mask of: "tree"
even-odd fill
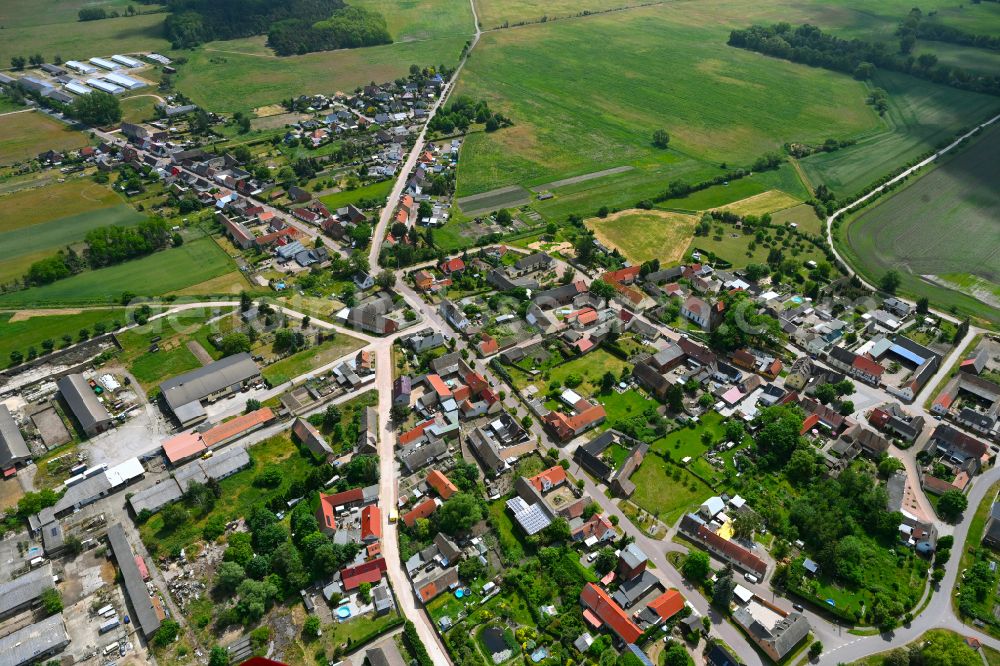
[[[394,286],[396,279],[396,274],[391,270],[386,269],[382,271],[376,276],[375,281],[380,289],[387,290]]]
[[[671,385],[666,394],[666,402],[669,410],[674,413],[679,413],[683,411],[683,388],[677,384],[671,384]]]
[[[968,504],[968,499],[961,491],[955,490],[950,490],[940,495],[938,503],[938,512],[943,518],[949,522],[955,522],[967,508]]]
[[[24,69],[28,61],[22,56],[15,56],[11,58],[11,65],[13,69],[19,71]]]
[[[895,471],[905,469],[903,462],[896,458],[891,456],[888,456],[879,462],[878,467],[878,472],[881,477],[888,479]]]
[[[246,577],[246,573],[244,567],[235,562],[229,561],[223,561],[217,569],[216,586],[220,591],[229,594],[236,591],[240,584]]]
[[[615,288],[606,281],[598,279],[593,281],[590,286],[590,292],[599,297],[605,299],[609,299],[615,296],[616,292]]]
[[[496,217],[496,221],[498,225],[505,227],[510,225],[512,221],[512,217],[510,212],[506,209],[502,209],[497,212]]]
[[[612,372],[608,371],[602,376],[600,384],[600,389],[602,393],[610,393],[617,381],[617,379]]]
[[[603,546],[598,552],[594,565],[595,570],[602,576],[608,573],[616,567],[617,559],[614,549],[609,546]]]
[[[732,599],[735,584],[732,577],[732,572],[727,565],[725,570],[717,578],[713,586],[712,601],[712,605],[721,610],[728,613]]]
[[[658,148],[665,149],[668,147],[670,141],[670,137],[667,131],[663,129],[658,129],[653,132],[652,139],[653,145]]]
[[[472,494],[460,492],[444,502],[437,512],[437,524],[440,530],[451,536],[468,530],[482,518],[482,509],[480,504]]]
[[[814,393],[814,397],[821,403],[825,405],[835,400],[837,396],[837,392],[835,386],[829,383],[824,383],[817,387]]]
[[[230,660],[228,651],[222,647],[217,645],[211,649],[208,666],[229,666]]]
[[[924,296],[918,298],[916,302],[916,312],[919,314],[927,314],[929,311],[929,299]]]
[[[458,569],[459,577],[464,581],[470,583],[478,578],[483,577],[487,574],[486,567],[482,564],[478,558],[466,558],[460,562]]]
[[[663,652],[663,666],[691,666],[693,662],[683,644],[674,642]]]
[[[811,644],[808,653],[810,660],[817,660],[822,652],[823,650],[823,646],[822,642],[817,640]]]
[[[189,515],[187,511],[179,504],[172,504],[163,509],[161,516],[163,523],[165,529],[169,531],[176,529],[188,521]]]
[[[879,288],[883,291],[890,294],[895,294],[901,283],[901,278],[899,272],[893,269],[892,269],[883,274],[879,281]]]
[[[53,588],[48,588],[43,590],[39,598],[46,615],[53,615],[63,610],[63,603],[59,592]]]
[[[176,621],[167,619],[163,621],[153,637],[153,643],[159,647],[165,647],[176,640],[180,632],[180,625]]]
[[[682,567],[682,573],[689,579],[696,582],[702,582],[707,579],[711,570],[710,565],[710,559],[706,552],[699,551],[694,551],[689,554]]]
[[[234,331],[224,335],[220,344],[220,348],[224,356],[228,356],[242,353],[249,352],[251,348],[251,343],[249,338],[245,333]]]
[[[99,91],[94,91],[89,94],[78,96],[70,106],[70,115],[85,124],[93,126],[102,126],[116,123],[121,120],[122,112],[118,99],[113,95]]]
[[[321,622],[319,617],[315,615],[309,615],[304,622],[302,632],[304,637],[311,638],[316,638],[320,635],[321,629]]]
[[[737,537],[749,540],[753,535],[757,531],[762,527],[762,519],[753,511],[745,510],[736,514],[733,520],[733,527],[734,533]]]

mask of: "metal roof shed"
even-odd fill
[[[135,613],[136,618],[143,633],[147,638],[157,631],[160,625],[160,621],[156,613],[146,586],[136,563],[133,551],[127,539],[124,529],[120,523],[116,523],[108,530],[108,538],[116,561],[121,572],[127,594]]]

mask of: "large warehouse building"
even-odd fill
[[[239,391],[260,378],[260,370],[248,352],[227,357],[198,369],[178,376],[161,383],[160,389],[165,402],[181,425],[185,427],[201,421],[207,417],[202,402],[210,402]]]
[[[63,377],[57,381],[57,386],[65,402],[85,433],[89,436],[93,436],[106,430],[110,427],[112,420],[107,410],[82,375],[78,374],[72,374]]]

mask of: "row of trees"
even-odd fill
[[[913,8],[901,24],[897,32],[901,39],[922,39],[945,42],[967,46],[992,50],[1000,50],[1000,37],[983,34],[970,33],[959,28],[925,18],[920,8]],[[930,16],[936,12],[931,12]]]
[[[731,31],[728,45],[738,47],[797,62],[851,74],[860,79],[869,79],[878,68],[906,73],[938,83],[961,89],[1000,96],[1000,76],[979,74],[962,68],[939,64],[934,54],[924,54],[918,57],[909,56],[904,42],[900,53],[895,52],[885,42],[870,42],[858,39],[847,40],[824,33],[817,26],[805,24],[793,29],[791,25],[783,22],[769,26],[754,25],[747,29]]]
[[[385,19],[379,12],[361,7],[344,7],[333,12],[332,16],[323,20],[314,22],[307,19],[294,18],[282,20],[271,25],[268,35],[268,44],[279,55],[298,55],[318,51],[371,46],[391,43],[392,39],[389,33]]]

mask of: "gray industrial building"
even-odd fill
[[[61,652],[70,642],[63,616],[59,613],[16,631],[0,639],[0,666],[22,666],[28,664],[40,663],[45,658]]]
[[[45,565],[21,576],[0,584],[0,619],[5,618],[34,604],[44,590],[53,587],[52,578],[52,568],[50,562]]]
[[[0,404],[0,472],[21,465],[31,462],[31,454],[23,438],[19,429],[6,405]]]
[[[57,386],[65,402],[85,433],[89,436],[93,436],[106,430],[111,424],[112,420],[107,410],[97,397],[81,374],[71,374],[61,378],[57,382]]]
[[[134,554],[126,536],[124,529],[120,523],[116,523],[108,529],[108,539],[120,572],[129,601],[134,611],[134,617],[143,634],[147,638],[157,631],[161,622],[154,608],[148,590],[136,563]]]
[[[206,419],[206,414],[202,402],[212,402],[220,398],[238,391],[260,377],[260,369],[247,352],[227,357],[190,372],[175,377],[160,384],[161,393],[167,405],[182,426],[186,427]]]

